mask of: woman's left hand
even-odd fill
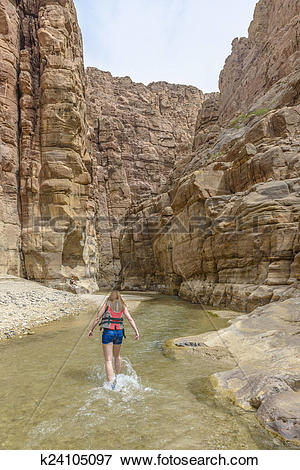
[[[88,334],[88,337],[91,337],[93,333],[91,329]]]

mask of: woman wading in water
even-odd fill
[[[113,290],[102,306],[88,334],[90,338],[92,335],[95,327],[100,321],[100,332],[103,327],[102,339],[102,343],[105,360],[105,368],[108,382],[112,383],[115,378],[112,359],[114,358],[116,374],[120,374],[122,366],[122,359],[120,356],[120,349],[124,335],[123,314],[127,318],[131,326],[134,330],[136,334],[135,339],[139,340],[139,334],[135,323],[128,310],[126,305],[121,296],[118,290]]]

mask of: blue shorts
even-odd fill
[[[102,338],[102,344],[108,344],[112,342],[114,342],[112,343],[118,345],[122,344],[123,336],[123,329],[119,330],[113,330],[106,328],[103,329]]]

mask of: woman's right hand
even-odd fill
[[[88,337],[91,337],[93,333],[93,332],[91,329],[88,334]]]
[[[139,340],[139,334],[137,331],[136,334],[135,339],[138,340]]]

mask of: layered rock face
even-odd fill
[[[118,78],[92,68],[87,70],[88,92],[86,96],[81,36],[72,0],[0,0],[0,273],[27,277],[54,287],[65,288],[71,276],[77,279],[77,289],[96,290],[99,286],[111,286],[120,276],[123,288],[162,290],[196,302],[234,308],[252,314],[236,319],[232,326],[218,334],[210,333],[200,338],[204,353],[219,358],[229,350],[236,359],[237,368],[215,375],[212,380],[216,387],[245,409],[258,409],[259,420],[269,429],[292,441],[300,443],[299,402],[299,340],[300,234],[299,228],[300,190],[300,0],[259,0],[247,38],[234,39],[232,51],[220,76],[220,93],[203,94],[197,88],[160,82],[147,85],[133,83],[128,77]]]
[[[254,18],[249,29],[249,39],[234,41],[232,54],[227,60],[220,79],[221,94],[207,94],[198,116],[192,153],[176,166],[170,180],[172,186],[154,198],[146,200],[132,210],[131,220],[121,240],[123,286],[127,288],[157,288],[197,302],[231,307],[244,311],[251,311],[257,306],[293,296],[299,292],[299,189],[300,113],[297,84],[300,74],[295,61],[300,51],[297,36],[300,32],[297,20],[300,10],[300,2],[282,2],[278,0],[262,1],[257,6]],[[281,71],[278,77],[262,85],[260,72],[265,69],[264,51],[274,49],[272,69]],[[256,82],[252,76],[254,70],[259,70]],[[237,50],[244,60],[237,59]],[[294,68],[289,67],[290,61],[294,61]],[[281,18],[276,27],[277,14]],[[272,11],[272,21],[267,12]],[[283,57],[278,52],[286,51]]]
[[[283,301],[256,308],[252,313],[240,316],[232,320],[230,326],[222,330],[210,332],[191,337],[183,337],[168,341],[165,345],[166,352],[173,353],[191,352],[200,356],[202,364],[212,361],[221,368],[228,369],[215,373],[211,377],[211,381],[218,393],[226,397],[242,408],[251,411],[257,411],[257,417],[264,427],[294,444],[300,446],[300,358],[299,337],[300,297]],[[223,316],[224,312],[218,311],[214,314]],[[230,316],[230,310],[225,313]]]
[[[73,275],[79,278],[90,288],[96,288],[96,275],[98,260],[94,220],[97,187],[92,183],[96,170],[92,161],[89,146],[85,94],[85,78],[83,64],[81,35],[72,0],[23,0],[16,2],[6,2],[1,6],[0,17],[2,57],[1,66],[1,118],[3,122],[1,139],[2,171],[2,190],[1,243],[2,249],[1,270],[13,274],[22,274],[27,278],[42,281],[52,286],[63,287],[67,278]]]
[[[19,34],[19,16],[14,2],[0,2],[0,54],[1,58],[0,67],[0,271],[18,275],[22,272],[20,252],[20,231],[19,204],[19,192],[17,175],[19,167],[18,128],[18,104],[17,81],[17,71],[19,56],[20,39]]]
[[[204,99],[203,93],[193,86],[175,85],[164,82],[151,83],[148,87],[141,83],[135,83],[128,77],[114,77],[108,72],[103,72],[94,68],[87,68],[88,86],[88,103],[90,124],[93,128],[93,142],[94,158],[97,163],[97,173],[99,193],[98,216],[98,231],[102,235],[99,243],[100,255],[100,264],[99,285],[109,285],[118,279],[120,270],[120,250],[119,245],[120,231],[124,225],[124,218],[129,208],[135,207],[140,201],[160,193],[162,187],[166,184],[177,157],[182,159],[191,153],[195,123],[198,110]]]
[[[0,95],[1,147],[0,240],[0,272],[31,278],[54,287],[65,288],[72,275],[85,289],[94,290],[101,286],[110,286],[118,279],[120,268],[119,237],[127,210],[141,200],[160,193],[176,161],[187,157],[192,149],[194,127],[199,107],[204,99],[203,93],[195,87],[158,82],[147,85],[133,83],[129,77],[113,78],[110,73],[91,68],[84,74],[81,35],[73,2],[69,0],[23,0],[1,3],[0,14],[1,42]],[[85,89],[86,77],[88,82],[88,97]]]
[[[88,110],[87,114],[81,37],[73,2],[69,0],[23,0],[2,2],[0,7],[1,49],[0,87],[1,153],[0,214],[0,268],[3,272],[41,281],[61,288],[72,275],[91,288],[110,285],[118,279],[121,266],[123,287],[159,289],[190,299],[250,311],[258,305],[292,296],[296,293],[300,276],[299,267],[299,112],[299,1],[259,0],[247,38],[234,40],[232,52],[220,76],[220,93],[203,94],[197,88],[160,82],[147,85],[133,83],[128,77],[114,78],[110,73],[88,68]]]
[[[232,46],[232,53],[227,59],[223,70],[220,75],[219,84],[221,95],[220,117],[221,123],[227,123],[234,116],[247,111],[276,84],[278,88],[282,88],[283,93],[274,93],[268,104],[273,107],[277,104],[279,106],[295,104],[300,102],[299,94],[300,90],[299,74],[294,74],[300,67],[299,34],[299,15],[300,5],[299,0],[260,0],[256,6],[253,20],[250,24],[248,38],[234,39]]]
[[[299,251],[300,169],[299,164],[300,146],[299,63],[300,1],[259,0],[247,39],[234,40],[232,54],[227,60],[220,77],[220,94],[207,94],[198,114],[192,153],[178,161],[162,193],[141,203],[132,210],[128,226],[121,239],[122,267],[122,284],[124,288],[158,289],[168,293],[177,293],[183,298],[204,304],[229,307],[249,313],[234,320],[229,328],[192,338],[183,338],[173,341],[175,347],[192,342],[203,361],[213,357],[217,361],[224,360],[234,369],[214,374],[211,379],[216,389],[240,406],[249,410],[256,410],[259,421],[269,430],[296,445],[300,444],[299,397],[299,308],[300,290]]]

